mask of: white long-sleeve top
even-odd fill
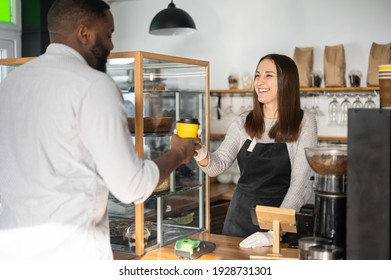
[[[291,175],[290,186],[286,195],[281,205],[282,208],[292,208],[298,211],[309,199],[312,193],[312,189],[309,183],[310,178],[313,173],[307,161],[304,148],[307,147],[314,147],[318,144],[317,135],[317,127],[316,120],[313,114],[305,112],[301,125],[301,130],[300,135],[297,141],[291,143],[287,143],[287,149],[289,154],[291,166]],[[217,150],[212,153],[208,153],[209,161],[208,165],[205,167],[200,166],[203,171],[210,176],[214,177],[220,174],[230,167],[234,163],[241,148],[246,140],[251,138],[246,132],[244,128],[245,119],[247,115],[243,114],[234,120],[228,129],[225,138]],[[268,134],[271,127],[273,126],[274,120],[270,119],[265,119],[265,132],[261,139],[256,139],[257,143],[275,143],[274,139],[271,139]]]
[[[0,84],[0,193],[3,203],[3,210],[0,216],[0,258],[46,258],[112,258],[107,211],[108,192],[124,203],[141,203],[152,193],[159,179],[159,169],[153,161],[140,159],[135,150],[127,124],[126,114],[120,90],[110,76],[91,68],[80,54],[71,48],[61,44],[50,44],[45,54],[15,69]],[[11,244],[9,242],[23,235],[21,251],[17,252],[17,243]],[[26,239],[35,244],[32,253],[28,246]],[[7,244],[13,250],[7,251]]]

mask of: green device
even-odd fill
[[[201,256],[208,253],[213,252],[216,247],[214,243],[206,241],[197,240],[189,239],[180,239],[176,241],[175,246],[174,248],[177,256],[182,259],[196,259]]]

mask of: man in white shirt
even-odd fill
[[[0,196],[3,204],[0,214],[0,259],[27,258],[67,258],[112,259],[108,224],[107,205],[109,191],[123,203],[140,203],[147,199],[156,187],[176,168],[192,159],[198,139],[181,139],[176,134],[172,136],[171,149],[154,161],[140,159],[135,150],[127,124],[126,114],[121,94],[113,79],[104,73],[108,55],[113,48],[111,37],[114,30],[113,18],[108,6],[103,0],[56,0],[48,13],[48,25],[51,42],[45,54],[13,70],[0,85]]]

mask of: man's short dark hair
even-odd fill
[[[52,5],[49,10],[47,20],[48,18],[48,29],[51,34],[55,33],[60,34],[66,31],[71,30],[82,24],[89,26],[96,20],[102,17],[106,17],[106,10],[110,10],[110,6],[105,2],[101,0],[56,0]]]

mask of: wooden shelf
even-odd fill
[[[20,65],[28,62],[35,58],[33,57],[24,57],[22,58],[9,58],[1,59],[1,65],[19,66]]]
[[[216,90],[210,89],[210,93],[211,95],[218,94],[240,94],[253,93],[253,88],[249,89],[239,89],[235,90],[225,89],[214,89]]]
[[[352,91],[356,92],[375,91],[379,91],[379,87],[323,87],[321,88],[301,88],[300,91],[301,93],[318,92],[352,92]],[[253,93],[253,88],[249,89],[239,89],[235,90],[225,89],[210,89],[210,93],[211,95],[226,94],[240,94]]]
[[[225,136],[225,134],[221,133],[211,133],[210,136],[210,140],[224,140]]]
[[[227,184],[223,184],[218,182],[212,182],[214,183],[210,183],[210,202],[212,203],[221,200],[231,200],[232,196],[233,193],[236,187],[237,186],[231,183]]]
[[[318,136],[318,140],[321,141],[329,141],[342,142],[346,143],[347,141],[347,137],[341,137],[325,136]]]
[[[364,91],[378,91],[379,89],[379,87],[327,87],[323,88],[302,88],[299,90],[303,93],[304,92],[339,92]]]
[[[334,92],[344,94],[348,92],[368,92],[379,91],[379,87],[323,87],[321,88],[301,88],[300,91],[303,94],[305,94],[314,92],[318,92],[324,94],[330,92]],[[225,89],[210,89],[210,95],[212,96],[228,94],[229,95],[234,95],[253,94],[253,88],[249,89],[239,89],[235,90]],[[319,136],[318,139],[320,141],[326,141],[347,142],[347,137],[322,136]],[[218,141],[224,140],[226,134],[210,133],[210,139]]]

